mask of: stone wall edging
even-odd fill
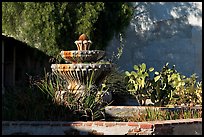
[[[193,119],[182,119],[174,120],[156,121],[136,122],[125,122],[105,121],[66,121],[16,121],[2,121],[2,131],[3,131],[11,127],[15,128],[16,127],[29,127],[36,128],[40,126],[53,128],[58,127],[67,128],[68,130],[71,126],[73,128],[78,130],[77,133],[75,129],[74,134],[98,134],[102,135],[110,133],[112,131],[107,131],[112,128],[118,130],[118,134],[135,135],[147,135],[160,134],[161,131],[163,135],[165,133],[169,134],[173,134],[169,132],[172,132],[173,126],[183,125],[194,124],[202,124],[202,118],[197,118]],[[121,131],[117,129],[121,129],[126,127],[126,131],[119,133]],[[86,129],[87,132],[78,132],[82,129]],[[70,131],[69,134],[72,132],[74,131]],[[22,129],[21,131],[18,132],[22,132]]]

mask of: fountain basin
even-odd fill
[[[54,72],[56,70],[61,71],[66,71],[72,69],[81,69],[79,70],[86,69],[104,69],[106,70],[112,68],[114,65],[111,63],[105,62],[107,63],[85,63],[81,64],[83,63],[73,64],[52,64],[51,67]]]
[[[68,84],[68,90],[74,93],[79,92],[84,92],[82,91],[86,89],[85,88],[90,81],[91,80],[92,80],[91,83],[94,84],[98,85],[101,84],[102,80],[107,76],[113,67],[113,64],[107,63],[93,63],[95,64],[89,63],[81,63],[77,64],[52,64],[51,67],[53,72],[63,78]]]
[[[63,59],[64,59],[68,62],[73,63],[78,63],[91,62],[95,62],[103,58],[105,54],[105,51],[99,50],[73,50],[71,51],[61,51],[61,53],[60,53]]]

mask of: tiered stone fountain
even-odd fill
[[[98,86],[100,85],[102,81],[109,73],[113,67],[113,66],[114,65],[109,62],[103,62],[99,61],[105,56],[105,51],[99,50],[89,50],[90,47],[92,43],[85,34],[82,34],[77,41],[75,41],[78,50],[65,51],[61,51],[61,55],[64,60],[65,58],[66,64],[51,64],[52,72],[56,73],[66,80],[68,84],[67,91],[56,91],[56,95],[57,93],[59,98],[59,95],[62,100],[63,98],[63,94],[67,93],[65,92],[70,92],[78,95],[82,95],[82,93],[86,90],[88,82],[91,80],[92,84]]]

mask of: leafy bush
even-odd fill
[[[153,71],[155,69],[151,68],[147,71],[146,66],[144,63],[141,65],[135,65],[134,67],[135,71],[130,72],[126,71],[127,84],[127,88],[130,93],[133,94],[139,98],[137,99],[144,102],[144,103],[140,105],[145,105],[146,98],[147,99],[151,99],[155,106],[175,105],[188,104],[193,103],[194,105],[197,104],[202,104],[202,81],[198,82],[196,74],[192,74],[190,78],[186,78],[186,76],[182,75],[176,71],[175,66],[171,68],[169,68],[168,63],[165,64],[160,72],[155,72],[153,78],[150,78],[149,73]]]
[[[123,31],[128,25],[132,17],[133,13],[133,7],[131,3],[125,2],[119,2],[115,3],[109,2],[2,2],[2,32],[6,35],[11,36],[18,40],[25,42],[29,45],[37,48],[41,50],[47,54],[51,56],[57,56],[60,50],[66,50],[77,49],[73,42],[78,39],[78,36],[84,33],[89,37],[94,44],[96,49],[105,49],[112,37],[116,34]]]
[[[177,104],[179,105],[184,104],[188,105],[192,103],[193,104],[195,105],[196,104],[202,105],[202,81],[197,81],[197,76],[194,74],[193,74],[188,78],[187,79],[184,75],[183,78],[180,83],[183,83],[181,84],[176,86],[174,93],[175,98],[172,98],[170,102],[168,103],[171,104]]]
[[[174,66],[171,68],[170,69],[167,62],[163,67],[161,71],[162,72],[155,72],[154,79],[152,81],[152,88],[151,101],[157,106],[162,106],[167,105],[174,96],[176,86],[180,86],[181,80],[180,74],[175,70]]]
[[[125,98],[123,97],[128,97],[132,95],[126,90],[125,76],[124,72],[119,71],[118,68],[114,68],[109,75],[107,75],[103,82],[104,88],[107,89],[108,92],[111,93],[112,97],[112,105],[115,105],[124,104]]]
[[[141,105],[145,105],[147,99],[149,99],[151,94],[150,90],[151,86],[150,77],[149,72],[151,72],[155,69],[151,67],[152,68],[147,69],[146,67],[146,64],[143,63],[143,64],[136,66],[138,65],[134,65],[134,71],[129,72],[127,71],[125,72],[126,76],[127,87],[128,91],[132,94],[136,96],[137,100],[139,100],[140,104]]]
[[[148,121],[163,120],[172,120],[181,119],[198,118],[202,118],[202,108],[200,109],[186,108],[182,108],[178,109],[178,108],[174,110],[169,109],[159,110],[155,108],[154,109],[150,108],[146,108],[145,110],[142,110],[138,112],[133,112],[133,116],[131,117],[122,118],[122,121],[140,122]]]

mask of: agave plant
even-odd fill
[[[104,112],[105,106],[109,105],[111,102],[109,103],[105,102],[103,96],[107,91],[108,90],[104,90],[104,86],[100,87],[95,86],[92,82],[93,73],[90,79],[87,83],[86,87],[83,93],[79,96],[78,94],[74,94],[71,92],[69,92],[67,80],[66,80],[56,73],[47,73],[44,79],[36,83],[36,84],[42,92],[46,93],[47,94],[52,98],[54,103],[65,106],[67,108],[81,119],[84,120],[95,120],[100,118],[104,118]],[[59,91],[63,94],[58,95],[57,93]]]

